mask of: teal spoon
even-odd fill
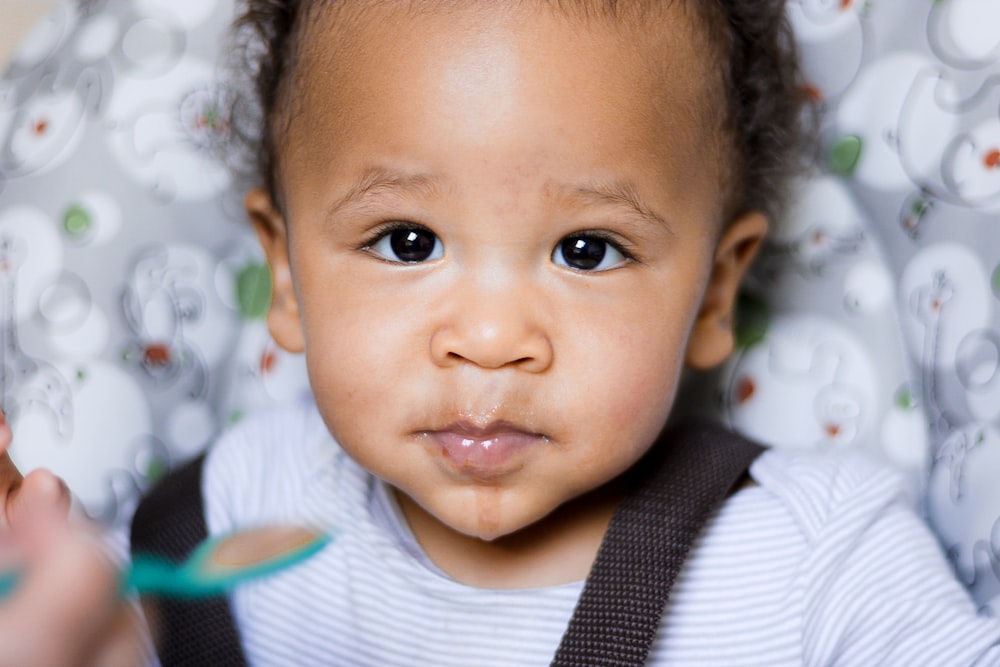
[[[18,581],[18,577],[17,573],[13,572],[0,575],[0,600],[1,600],[11,593],[16,588]]]
[[[218,596],[245,582],[272,574],[298,564],[319,552],[334,538],[331,534],[295,526],[277,526],[245,530],[210,538],[200,544],[184,561],[179,564],[158,556],[137,554],[122,578],[123,591],[177,598],[193,598]],[[12,593],[20,579],[17,571],[0,576],[0,600]]]

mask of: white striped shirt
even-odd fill
[[[675,585],[648,665],[758,665],[917,666],[1000,665],[1000,620],[978,616],[965,590],[955,581],[935,540],[902,500],[896,475],[855,456],[770,451],[750,469],[757,484],[733,495],[710,522]],[[210,453],[204,476],[206,518],[211,534],[267,523],[293,522],[336,529],[336,539],[320,553],[297,567],[239,588],[231,599],[247,658],[252,665],[292,665],[506,667],[550,664],[583,583],[528,590],[483,590],[460,584],[439,571],[420,550],[386,488],[340,451],[311,405],[249,419],[221,440]]]

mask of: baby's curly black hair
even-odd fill
[[[723,85],[733,152],[726,156],[730,185],[728,213],[729,220],[746,211],[761,211],[773,219],[779,218],[786,202],[791,178],[806,166],[810,139],[805,128],[804,94],[799,75],[796,45],[785,15],[785,0],[543,0],[564,10],[618,16],[672,2],[683,2],[697,11],[713,48],[705,57],[714,57]],[[244,91],[234,99],[232,126],[239,155],[232,163],[245,166],[243,175],[252,185],[263,185],[281,206],[276,177],[277,146],[290,118],[286,108],[302,30],[312,21],[311,13],[349,0],[240,0],[241,11],[234,25],[234,71],[240,72],[235,89]]]

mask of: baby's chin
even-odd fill
[[[517,492],[487,487],[478,489],[467,499],[458,501],[458,507],[449,507],[434,515],[437,520],[452,530],[465,536],[485,542],[496,542],[519,533],[537,523],[549,514],[555,507],[549,507],[539,510],[531,511],[523,506]]]
[[[436,491],[429,497],[423,498],[400,495],[402,503],[408,503],[439,529],[444,529],[462,537],[488,543],[502,542],[506,538],[522,535],[551,515],[562,504],[553,498],[539,498],[538,494],[522,489],[478,484],[471,487]],[[412,528],[417,528],[413,522],[421,519],[407,512]]]

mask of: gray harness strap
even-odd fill
[[[636,466],[647,475],[617,509],[555,657],[552,667],[639,667],[644,664],[661,623],[669,593],[689,551],[710,516],[741,479],[763,448],[737,435],[708,423],[687,423],[665,434],[653,454],[659,458]]]

